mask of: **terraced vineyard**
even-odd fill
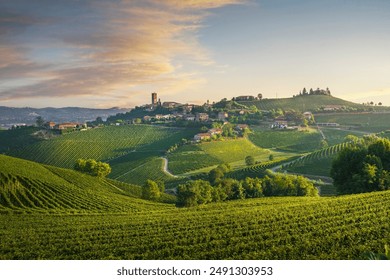
[[[331,122],[338,123],[341,125],[351,127],[352,130],[359,130],[364,132],[377,133],[386,130],[390,129],[389,119],[390,115],[388,111],[385,113],[363,113],[357,114],[359,113],[353,114],[328,114],[316,115],[315,118],[317,122]]]
[[[140,151],[152,151],[157,154],[164,152],[167,148],[180,140],[194,135],[194,131],[171,128],[142,125],[134,125],[130,126],[114,126],[94,129],[72,133],[54,139],[43,141],[29,145],[23,149],[10,153],[10,155],[60,167],[72,168],[76,159],[81,158],[91,158],[106,161],[128,154],[135,150]]]
[[[306,174],[315,175],[325,176],[329,176],[330,172],[331,165],[332,159],[336,154],[344,148],[351,144],[347,142],[346,142],[331,146],[327,148],[315,151],[316,152],[309,153],[287,164],[283,165],[283,169],[284,169],[290,172]]]
[[[205,142],[197,145],[185,145],[168,155],[169,163],[169,169],[175,174],[182,174],[189,171],[198,169],[223,163],[229,163],[237,161],[242,161],[243,164],[246,156],[251,155],[257,158],[265,159],[270,153],[270,151],[257,147],[245,138],[240,138],[240,139],[220,141]]]
[[[7,213],[11,210],[17,210],[22,212],[41,211],[59,212],[102,211],[116,212],[131,211],[138,211],[134,206],[139,207],[138,210],[150,203],[144,201],[139,199],[141,191],[140,187],[126,184],[111,180],[97,178],[74,171],[55,167],[42,165],[28,161],[0,155],[0,212]],[[138,204],[133,204],[134,199],[139,200]]]
[[[276,166],[281,165],[286,162],[291,161],[297,158],[297,156],[293,157],[285,158],[279,158],[278,160],[270,161],[246,167],[241,169],[235,170],[226,174],[226,177],[231,178],[233,178],[239,180],[245,179],[247,177],[252,177],[250,178],[258,177],[262,177],[267,169],[269,169]]]
[[[272,148],[285,151],[294,152],[306,152],[318,149],[320,145],[322,138],[319,132],[315,129],[311,129],[307,131],[285,130],[273,130],[260,128],[252,128],[253,133],[249,134],[249,139],[256,145],[263,148]]]
[[[15,215],[0,215],[0,234],[2,238],[0,245],[0,259],[7,259],[361,259],[366,251],[381,252],[385,244],[390,243],[390,226],[388,214],[390,210],[390,191],[333,198],[274,198],[252,199],[214,204],[188,209],[175,208],[171,206],[163,208],[151,207],[146,211],[119,214],[97,213],[50,215],[42,213]],[[131,204],[136,208],[137,201]]]

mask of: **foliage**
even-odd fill
[[[111,172],[111,168],[109,164],[94,160],[95,159],[78,159],[75,164],[74,169],[81,172],[87,173],[94,176],[101,177],[105,177]]]
[[[111,196],[110,208],[98,212],[88,205],[94,200],[78,201],[85,207],[84,212],[52,214],[50,209],[35,210],[31,208],[32,213],[27,214],[10,208],[0,208],[3,213],[20,213],[17,215],[0,214],[1,229],[0,258],[33,260],[38,259],[87,259],[92,260],[113,259],[134,260],[139,259],[154,260],[189,259],[216,260],[225,259],[320,260],[347,260],[364,258],[363,252],[382,252],[385,245],[390,243],[390,225],[387,220],[390,209],[390,191],[373,193],[329,198],[279,197],[239,200],[211,204],[185,209],[159,203],[130,198],[122,195]],[[123,209],[121,213],[114,212],[119,202]],[[76,200],[74,196],[69,198],[69,203]]]
[[[269,173],[264,179],[256,178],[246,178],[240,181],[230,178],[224,178],[220,177],[214,181],[212,186],[208,181],[201,180],[191,181],[178,186],[178,199],[177,206],[191,207],[212,202],[218,202],[228,200],[233,200],[249,198],[256,198],[264,196],[318,196],[318,191],[310,181],[302,176],[275,174]],[[217,168],[215,170],[219,171],[223,174],[221,170]]]
[[[162,182],[160,182],[160,185],[157,183],[151,180],[147,180],[142,188],[142,198],[149,200],[158,200],[161,196],[161,195],[164,191],[164,187]]]
[[[390,140],[382,138],[378,138],[378,139],[366,137],[365,142],[352,145],[342,150],[334,160],[332,163],[331,174],[334,180],[334,183],[339,193],[343,194],[367,192],[383,190],[386,190],[390,188]]]
[[[255,164],[255,158],[252,156],[250,155],[245,157],[245,162],[247,166],[250,166]]]

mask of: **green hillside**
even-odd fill
[[[330,122],[339,123],[340,125],[347,126],[350,130],[354,130],[361,131],[367,133],[375,133],[390,129],[390,123],[389,121],[390,117],[390,113],[376,113],[344,114],[338,113],[340,114],[326,114],[316,115],[315,118],[317,122]]]
[[[0,259],[253,259],[361,259],[365,251],[382,252],[385,244],[390,244],[390,223],[388,223],[388,214],[390,210],[390,191],[373,193],[330,198],[272,198],[252,199],[213,204],[189,209],[183,209],[170,206],[163,208],[158,206],[142,211],[119,214],[99,213],[76,215],[71,214],[51,215],[44,213],[16,215],[0,215],[0,233],[2,237],[0,245]],[[139,205],[135,201],[130,205]]]
[[[248,106],[248,107],[254,105],[260,110],[269,110],[276,109],[280,108],[284,110],[309,111],[315,111],[323,106],[328,105],[339,105],[358,109],[362,109],[367,108],[361,104],[351,102],[338,98],[332,96],[320,95],[311,95],[307,96],[299,96],[288,98],[272,99],[274,98],[258,100],[250,101],[238,101],[238,103]]]
[[[245,165],[244,158],[249,155],[253,156],[258,160],[265,160],[270,154],[269,150],[262,149],[256,146],[245,138],[240,138],[238,139],[232,139],[221,141],[204,142],[196,145],[185,145],[180,147],[172,153],[168,155],[169,163],[169,170],[176,174],[180,174],[199,169],[216,165],[223,163],[230,163],[235,166],[238,165]]]
[[[130,185],[107,179],[97,178],[71,170],[48,166],[25,160],[0,155],[0,212],[6,213],[12,210],[17,210],[23,212],[39,211],[62,212],[96,211],[101,212],[119,212],[138,211],[148,209],[152,203],[139,199],[141,191],[140,187]]]
[[[148,161],[153,160],[162,155],[171,146],[179,142],[184,138],[192,138],[196,131],[192,129],[173,128],[145,125],[131,125],[129,126],[113,126],[98,128],[66,134],[47,140],[42,140],[36,141],[31,144],[27,144],[20,148],[10,150],[7,154],[12,156],[26,159],[50,165],[67,168],[73,168],[75,161],[79,158],[92,158],[98,160],[109,162],[113,170],[111,178],[116,178],[120,177],[120,181],[143,184],[145,180],[145,176],[138,176],[133,174],[133,177],[129,177],[132,170],[140,165],[147,165]],[[166,176],[161,169],[161,159],[159,170],[152,179],[160,179]],[[156,166],[156,162],[151,162],[150,170]],[[11,138],[7,141],[11,142],[13,138]]]

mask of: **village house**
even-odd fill
[[[228,117],[228,113],[226,112],[218,112],[218,120],[225,121]]]
[[[207,121],[209,119],[209,115],[206,113],[197,113],[196,116],[195,120],[200,122],[205,121]]]
[[[249,128],[250,127],[246,124],[238,124],[235,128],[235,130],[240,131],[244,131],[244,130]]]
[[[162,107],[167,108],[174,108],[179,106],[182,104],[175,102],[163,102],[162,105]]]
[[[78,127],[81,126],[79,123],[67,122],[69,123],[63,123],[55,125],[55,128],[60,130],[69,129],[73,129]]]
[[[211,128],[213,129],[209,129],[208,132],[209,133],[213,136],[214,135],[218,135],[222,134],[223,130],[220,128]]]
[[[278,117],[274,119],[274,123],[271,126],[271,128],[280,129],[284,129],[288,127],[288,123],[286,119],[283,117]]]
[[[46,123],[45,122],[45,127],[49,129],[54,129],[55,127],[55,122],[50,121]]]
[[[211,134],[209,133],[199,133],[195,135],[194,138],[195,141],[199,141],[211,139]]]
[[[324,107],[323,105],[323,110],[326,111],[333,111],[340,110],[344,108],[344,106],[340,105],[325,105]]]
[[[188,115],[184,115],[183,118],[184,120],[189,121],[195,121],[195,115],[191,114],[186,114]]]

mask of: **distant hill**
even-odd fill
[[[49,210],[54,212],[85,211],[124,212],[144,210],[149,207],[164,206],[139,199],[141,192],[141,187],[127,184],[112,180],[94,177],[71,170],[48,166],[25,160],[14,158],[8,156],[0,155],[0,213],[11,210],[32,211]]]
[[[83,122],[87,121],[94,120],[98,117],[105,119],[112,115],[129,111],[130,109],[113,108],[107,109],[96,109],[75,107],[53,108],[40,108],[42,109],[28,107],[22,108],[0,106],[0,126],[9,126],[13,124],[17,124],[22,123],[29,125],[34,124],[37,116],[41,116],[44,120],[48,121],[52,121],[57,123],[64,122]]]
[[[309,111],[318,111],[321,107],[334,105],[341,106],[355,110],[369,110],[369,108],[376,109],[374,108],[388,109],[388,107],[379,106],[375,107],[371,106],[366,106],[341,99],[333,96],[321,95],[310,95],[306,96],[297,96],[289,98],[270,99],[266,99],[247,101],[235,101],[248,107],[254,105],[260,110],[270,110],[279,108],[283,110]]]

